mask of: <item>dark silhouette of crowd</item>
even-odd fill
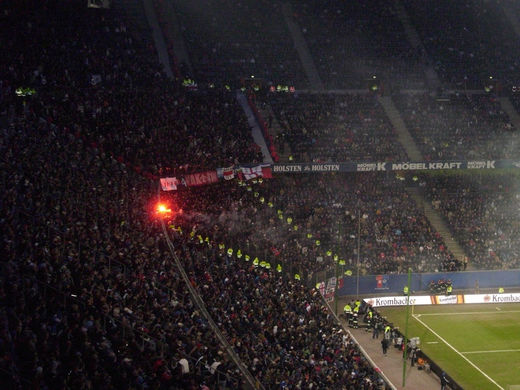
[[[10,388],[192,388],[204,384],[217,388],[241,388],[242,379],[191,299],[165,248],[157,222],[149,217],[157,189],[155,177],[161,170],[184,165],[184,170],[205,168],[210,164],[254,160],[259,153],[247,133],[244,120],[237,117],[234,100],[228,97],[188,96],[165,80],[149,48],[136,41],[123,22],[108,10],[87,10],[83,1],[68,2],[54,1],[2,2],[2,40],[8,46],[2,59],[2,180],[5,190],[2,194],[2,302],[2,386]],[[29,92],[23,97],[14,93],[20,87]],[[176,134],[192,134],[182,139]]]
[[[209,385],[222,381],[240,385],[239,377],[222,352],[205,319],[195,308],[186,289],[161,242],[157,226],[147,213],[148,203],[156,185],[98,149],[90,148],[72,134],[45,123],[19,121],[3,134],[9,142],[3,149],[3,179],[12,183],[3,198],[4,262],[2,276],[3,307],[2,348],[2,383],[11,387],[68,388],[187,388],[205,382]],[[220,362],[219,375],[212,375],[211,366]],[[189,367],[188,372],[183,368],[183,358]]]

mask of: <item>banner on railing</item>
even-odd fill
[[[178,187],[179,181],[174,177],[170,177],[168,178],[162,178],[160,179],[161,187],[163,191],[168,191],[177,190],[177,185]]]
[[[388,171],[409,171],[432,170],[452,170],[475,169],[520,168],[520,162],[508,160],[473,160],[471,161],[437,161],[407,162],[350,162],[328,163],[301,163],[279,164],[273,164],[272,169],[273,173],[303,173],[326,172],[365,172]]]
[[[218,181],[218,179],[216,171],[207,171],[205,172],[197,173],[185,175],[184,178],[187,186],[197,186],[209,184],[214,183]]]

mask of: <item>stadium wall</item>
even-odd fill
[[[454,290],[461,289],[471,289],[520,287],[520,270],[508,270],[506,271],[476,271],[456,272],[434,273],[416,273],[412,274],[411,285],[411,292],[418,291],[428,291],[430,281],[436,282],[442,279],[447,280],[451,280]],[[359,277],[359,292],[357,289],[357,281],[355,276],[345,277],[338,290],[338,296],[344,296],[362,294],[383,294],[387,295],[390,293],[400,295],[403,293],[403,288],[407,282],[407,274],[391,274],[387,275],[371,275]]]

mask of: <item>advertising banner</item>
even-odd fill
[[[371,305],[372,307],[395,306],[407,306],[407,296],[389,296],[387,297],[381,297],[367,298],[363,299],[366,303]],[[410,296],[410,305],[431,305],[432,301],[431,296]]]
[[[502,303],[520,303],[520,293],[510,293],[506,294],[505,293],[501,294],[479,294],[465,295],[464,297],[465,303],[493,303],[497,304]]]
[[[412,162],[408,161],[400,162],[347,162],[325,163],[302,163],[280,164],[272,164],[272,173],[303,173],[326,172],[360,172],[383,171],[409,171],[432,170],[492,169],[505,168],[520,168],[519,162],[508,160],[486,160],[464,161],[461,160],[457,161],[426,161]]]
[[[431,296],[432,305],[433,304],[457,304],[464,303],[464,295],[434,295],[436,296]]]
[[[410,296],[410,305],[443,305],[447,304],[492,303],[496,304],[503,303],[520,303],[520,293],[511,293],[507,294],[480,294],[436,295],[430,296],[426,295],[416,296]],[[387,297],[383,297],[363,298],[364,302],[371,305],[372,307],[395,306],[406,306],[407,302],[407,296],[389,296]]]

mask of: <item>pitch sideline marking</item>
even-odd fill
[[[442,341],[450,348],[456,353],[459,355],[472,366],[484,376],[491,382],[496,385],[499,389],[504,390],[506,390],[501,386],[494,380],[484,372],[472,362],[469,359],[456,349],[443,338],[438,334],[431,328],[420,319],[413,315],[414,318],[419,322],[426,328]]]
[[[472,354],[487,353],[491,353],[510,352],[520,352],[520,349],[508,349],[506,350],[489,350],[473,351],[461,352],[461,354]]]
[[[443,315],[441,316],[450,315],[464,315],[468,314],[472,315],[485,314],[492,314],[513,313],[520,313],[520,310],[508,310],[510,311],[504,310],[500,310],[499,312],[495,311],[495,312],[491,311],[487,312],[461,312],[441,313],[428,313],[416,314],[413,316],[432,316]]]

